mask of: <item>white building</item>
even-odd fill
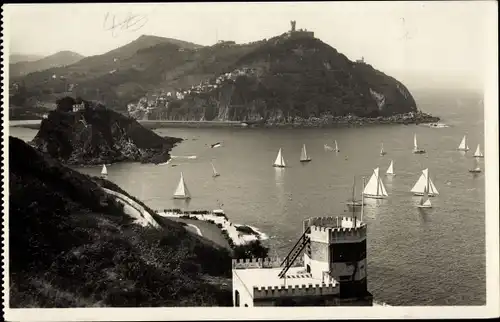
[[[304,220],[303,233],[299,240],[286,258],[282,259],[257,259],[233,260],[233,306],[253,307],[258,306],[326,306],[345,305],[372,306],[372,295],[367,291],[366,258],[366,224],[359,220],[348,217],[316,217]],[[294,262],[303,250],[303,266],[293,266]]]

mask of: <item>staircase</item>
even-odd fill
[[[285,265],[284,266],[281,272],[280,272],[278,276],[279,278],[283,278],[296,259],[300,254],[301,252],[309,243],[310,238],[306,235],[310,232],[310,227],[307,227],[307,228],[291,250],[283,261],[280,265],[281,266]]]

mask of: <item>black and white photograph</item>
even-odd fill
[[[333,2],[27,3],[2,4],[3,176],[3,290],[4,320],[15,321],[270,319],[429,318],[499,317],[498,96],[498,4],[494,1],[337,1]]]

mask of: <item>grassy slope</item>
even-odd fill
[[[10,199],[9,219],[10,242],[10,302],[12,307],[76,307],[99,306],[174,306],[231,305],[231,296],[229,286],[221,287],[222,283],[229,285],[230,259],[228,252],[214,247],[204,239],[185,230],[181,225],[164,219],[161,224],[166,228],[160,231],[134,225],[129,218],[125,217],[120,206],[111,199],[107,199],[97,183],[87,176],[65,167],[34,150],[21,140],[9,137],[9,177]]]

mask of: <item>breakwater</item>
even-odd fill
[[[212,223],[218,227],[223,235],[227,238],[231,247],[245,245],[253,241],[267,239],[266,235],[258,231],[256,228],[245,225],[233,224],[228,218],[222,210],[218,210],[208,211],[204,210],[194,211],[182,211],[179,209],[164,209],[166,210],[156,212],[159,215],[167,218],[169,217],[206,221]],[[245,226],[245,230],[241,228]]]

